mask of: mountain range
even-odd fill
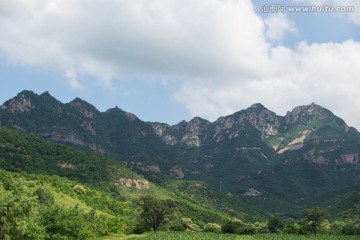
[[[320,206],[334,213],[342,211],[359,201],[360,181],[360,133],[330,111],[314,103],[294,108],[284,116],[279,116],[258,103],[236,113],[219,118],[213,122],[197,117],[188,122],[183,121],[175,125],[170,125],[163,123],[142,121],[133,114],[124,111],[117,107],[101,112],[89,103],[78,98],[64,104],[53,97],[47,92],[38,95],[31,91],[23,91],[0,106],[0,125],[4,127],[14,129],[78,149],[95,151],[126,164],[130,168],[158,185],[166,185],[168,179],[189,180],[201,180],[218,190],[241,201],[248,203],[264,212],[279,213],[295,215],[304,207]]]

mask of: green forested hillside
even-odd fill
[[[137,224],[138,211],[137,202],[142,195],[151,195],[161,199],[172,199],[177,207],[176,213],[172,218],[172,222],[177,222],[184,217],[188,217],[201,224],[212,222],[222,223],[233,217],[248,218],[249,214],[256,216],[257,212],[246,204],[212,190],[203,183],[201,185],[204,191],[197,195],[191,195],[175,187],[178,183],[170,181],[168,187],[161,187],[149,182],[120,163],[95,152],[85,152],[43,140],[31,135],[0,127],[0,165],[3,190],[10,194],[15,194],[15,184],[24,186],[24,192],[19,192],[21,196],[29,197],[36,196],[36,192],[54,197],[54,206],[61,208],[55,211],[64,211],[76,207],[81,217],[88,218],[88,213],[95,212],[105,217],[121,219],[122,225],[106,232],[106,234],[124,233],[133,231]],[[33,207],[38,211],[42,204]],[[124,185],[119,179],[125,180]],[[199,199],[200,194],[204,199]],[[200,184],[188,182],[195,185]],[[128,185],[129,180],[133,181]],[[138,181],[136,185],[134,180]]]
[[[37,174],[15,173],[0,170],[0,239],[87,239],[92,236],[98,236],[124,233],[132,230],[132,224],[136,216],[136,207],[129,202],[121,201],[105,193],[85,185],[56,176],[50,176]]]
[[[71,148],[40,139],[34,136],[1,127],[0,130],[0,167],[8,171],[19,172],[23,171],[31,173],[57,175],[80,181],[86,183],[96,184],[102,182],[112,182],[119,178],[139,178],[139,176],[130,170],[123,164],[95,152],[90,152],[75,150]]]

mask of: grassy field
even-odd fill
[[[204,233],[202,232],[159,232],[161,233],[154,234],[150,233],[146,235],[142,236],[123,238],[106,238],[106,240],[121,240],[125,239],[132,240],[213,240],[211,239],[218,240],[310,240],[308,239],[317,240],[359,240],[359,236],[348,236],[326,235],[309,236],[299,235],[293,235],[271,234],[243,235],[227,234]]]

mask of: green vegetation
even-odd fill
[[[33,136],[16,131],[0,127],[0,168],[14,172],[25,172],[34,174],[51,175],[55,175],[68,178],[79,183],[71,186],[72,192],[78,196],[84,198],[89,203],[97,204],[98,197],[93,198],[88,191],[88,187],[96,189],[105,195],[104,199],[115,199],[121,202],[129,201],[135,204],[142,195],[153,195],[160,199],[172,199],[176,204],[179,217],[190,217],[197,221],[221,223],[227,220],[232,215],[244,217],[243,210],[252,209],[252,212],[256,212],[254,209],[240,204],[234,199],[223,194],[218,193],[201,182],[186,182],[187,186],[200,186],[201,191],[196,194],[188,194],[183,191],[183,185],[181,181],[168,182],[167,187],[161,187],[150,183],[148,188],[138,188],[134,186],[126,187],[121,185],[117,186],[114,183],[119,179],[132,179],[144,181],[145,179],[129,169],[123,164],[94,152],[86,152],[74,149],[37,138]]]
[[[34,107],[25,111],[11,111],[8,102],[0,109],[0,124],[34,134],[30,135],[0,127],[0,239],[8,240],[37,239],[56,239],[129,238],[128,234],[145,234],[132,239],[305,239],[353,239],[343,235],[360,235],[359,133],[327,110],[313,104],[295,109],[286,119],[275,115],[263,107],[254,107],[220,119],[213,123],[200,119],[180,123],[174,127],[163,125],[168,136],[162,136],[163,140],[170,139],[175,145],[167,145],[156,135],[152,126],[117,108],[101,113],[79,98],[68,104],[62,104],[46,93],[36,97],[33,93],[24,92],[15,99],[12,106],[25,97],[30,99]],[[307,136],[300,148],[277,153],[267,145],[277,145],[281,148],[303,135]],[[83,150],[90,149],[103,152],[117,160],[92,151],[86,152],[40,139],[34,135],[64,143]],[[163,176],[175,165],[179,172],[188,180],[175,180],[170,176]],[[314,203],[322,208],[311,208]],[[157,234],[150,234],[151,230]]]
[[[65,105],[46,92],[40,95],[25,90],[12,99],[4,103],[0,110],[0,122],[2,126],[17,129],[30,134],[80,149],[97,151],[125,164],[138,173],[137,175],[112,160],[94,153],[72,153],[66,148],[52,147],[46,143],[44,148],[57,149],[51,153],[37,148],[18,148],[16,140],[10,147],[6,141],[0,143],[5,146],[7,154],[0,155],[0,167],[15,172],[25,171],[33,173],[54,174],[102,188],[109,188],[106,183],[122,178],[128,173],[130,179],[140,179],[139,175],[158,185],[165,186],[172,180],[168,172],[177,165],[186,180],[201,180],[215,189],[231,196],[237,201],[221,196],[222,201],[201,200],[211,206],[211,213],[215,209],[232,217],[244,219],[250,216],[267,218],[273,213],[285,214],[289,217],[298,218],[303,208],[311,207],[314,202],[332,214],[338,214],[355,206],[349,200],[349,195],[360,192],[358,177],[360,172],[359,162],[360,134],[328,110],[315,104],[295,108],[284,116],[278,116],[260,104],[256,104],[246,109],[212,122],[199,118],[195,118],[189,122],[183,121],[173,126],[167,124],[144,122],[135,116],[116,107],[103,112],[98,111],[94,106],[78,98]],[[182,199],[192,189],[181,186],[175,194]],[[260,194],[254,197],[246,195],[249,189],[256,189]],[[127,200],[129,196],[122,194],[123,200]],[[287,149],[288,144],[292,145],[292,150]],[[24,100],[30,106],[24,107]],[[205,195],[213,192],[205,190]],[[278,154],[280,149],[286,152]],[[339,201],[347,203],[338,205]],[[209,219],[205,222],[216,222]]]
[[[305,215],[307,222],[308,220],[310,227],[311,225],[311,230],[314,235],[316,235],[318,230],[319,229],[323,219],[323,217],[326,213],[327,212],[322,209],[318,208],[315,208],[311,209],[305,209],[303,212],[304,217]]]
[[[56,176],[34,175],[22,173],[20,174],[12,173],[0,170],[0,239],[87,239],[92,236],[103,236],[113,234],[123,234],[127,231],[131,231],[131,219],[136,216],[136,208],[129,203],[117,201],[107,195],[89,187],[86,187],[86,194],[80,194],[75,191],[74,186],[79,186],[78,183],[62,178]]]
[[[171,200],[170,199],[164,200],[160,200],[152,196],[142,196],[139,203],[142,209],[140,216],[143,221],[153,229],[154,233],[156,233],[161,225],[167,217],[169,217],[175,210],[175,203]]]
[[[313,236],[295,235],[271,234],[246,235],[221,234],[212,233],[186,232],[164,232],[160,233],[154,234],[149,234],[144,237],[133,237],[129,239],[134,240],[310,240],[308,239],[315,240],[354,240],[358,239],[357,237],[347,236],[322,235]]]

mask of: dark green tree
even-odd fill
[[[282,231],[282,230],[284,226],[284,222],[280,217],[276,216],[272,217],[272,218],[268,220],[267,226],[270,232],[272,233],[276,233]]]
[[[325,214],[326,216],[326,211],[317,207],[316,208],[312,208],[303,210],[303,212],[302,212],[309,224],[314,235],[316,235],[322,219]]]
[[[148,225],[153,229],[154,233],[156,233],[158,229],[165,219],[172,214],[175,210],[175,203],[171,200],[169,199],[165,200],[161,200],[151,196],[143,196],[140,200],[140,206],[142,207],[142,211],[140,215],[144,222]]]

